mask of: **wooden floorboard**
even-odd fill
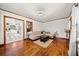
[[[68,56],[68,51],[69,43],[68,39],[61,38],[58,38],[54,39],[54,41],[46,48],[44,48],[36,44],[31,41],[26,39],[27,40],[19,41],[12,43],[6,45],[6,48],[2,47],[0,49],[0,55],[3,56]]]

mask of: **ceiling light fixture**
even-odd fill
[[[44,16],[45,9],[43,8],[39,8],[37,11],[37,15],[41,17],[42,16]]]
[[[38,11],[38,16],[43,16],[44,14],[44,12],[42,11]]]

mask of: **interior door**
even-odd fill
[[[9,43],[16,41],[22,40],[23,38],[23,22],[24,21],[20,20],[14,18],[6,17],[5,20],[5,25],[6,29],[4,29],[6,33],[4,34],[6,38],[5,37],[6,43],[6,44]]]

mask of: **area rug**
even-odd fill
[[[53,40],[50,39],[47,41],[45,43],[40,41],[40,39],[36,41],[33,42],[44,48],[46,48],[50,45]]]

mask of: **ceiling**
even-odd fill
[[[14,13],[27,17],[32,18],[34,20],[36,20],[42,22],[46,22],[54,20],[56,20],[69,17],[71,13],[71,8],[72,10],[73,3],[0,3],[0,8]]]

